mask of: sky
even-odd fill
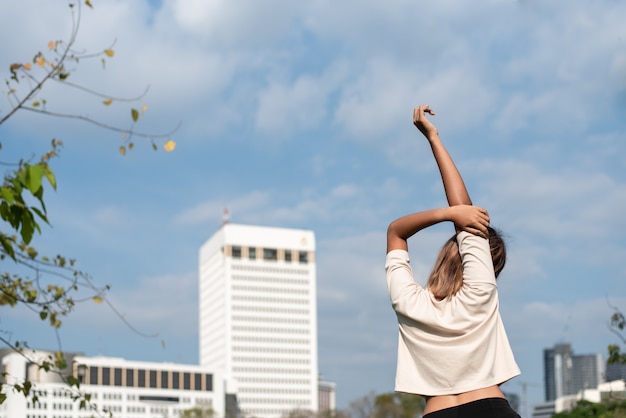
[[[111,96],[132,98],[149,89],[139,102],[102,105],[101,98],[58,84],[47,85],[39,97],[47,100],[47,109],[87,116],[113,126],[129,127],[130,106],[148,105],[135,128],[153,134],[174,130],[175,151],[153,150],[149,141],[135,136],[135,149],[122,157],[117,149],[125,141],[116,133],[73,120],[62,120],[20,111],[0,127],[0,162],[41,155],[54,137],[64,141],[61,157],[51,162],[58,181],[57,191],[45,191],[50,224],[33,242],[42,253],[73,256],[98,285],[110,284],[109,299],[122,316],[148,338],[128,328],[106,304],[82,303],[64,322],[59,335],[65,350],[137,360],[198,364],[198,250],[222,224],[224,208],[230,210],[230,222],[314,230],[316,237],[319,369],[325,379],[335,382],[339,409],[372,392],[393,392],[398,331],[384,280],[385,233],[388,223],[404,214],[447,205],[437,170],[426,142],[412,124],[412,108],[427,103],[437,113],[432,119],[461,172],[474,203],[489,210],[493,225],[504,231],[509,247],[509,261],[499,280],[501,314],[522,375],[503,386],[505,391],[523,395],[523,407],[543,401],[543,348],[570,341],[576,354],[606,353],[606,345],[620,341],[606,326],[614,306],[626,308],[626,217],[626,3],[614,0],[580,1],[487,0],[475,2],[388,0],[351,2],[266,0],[262,2],[213,0],[92,0],[94,9],[84,8],[76,45],[78,51],[116,50],[103,69],[99,59],[70,65],[72,81]],[[64,1],[2,1],[0,67],[6,80],[12,62],[28,62],[52,40],[67,39],[72,19]],[[3,308],[0,329],[12,340],[28,340],[33,348],[57,349],[56,336],[31,311]],[[408,242],[417,282],[424,283],[438,249],[454,229],[446,223],[421,232]],[[12,107],[2,94],[0,116]]]

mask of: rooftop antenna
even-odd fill
[[[225,208],[223,212],[222,223],[222,225],[228,224],[230,221],[230,213],[228,208]]]

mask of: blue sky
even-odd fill
[[[528,385],[528,405],[543,400],[542,350],[560,341],[572,342],[575,353],[605,353],[607,345],[618,340],[606,327],[612,305],[626,307],[626,239],[626,52],[625,3],[612,0],[433,2],[392,0],[387,2],[273,1],[177,0],[148,1],[95,0],[93,10],[85,10],[77,47],[97,51],[113,44],[116,54],[103,71],[99,63],[83,62],[70,77],[114,96],[134,96],[151,86],[143,101],[149,106],[137,128],[162,133],[181,123],[174,153],[156,152],[138,138],[135,150],[123,157],[118,153],[119,135],[76,122],[43,118],[22,112],[0,127],[1,161],[44,152],[53,136],[66,142],[60,158],[52,163],[59,181],[58,192],[46,194],[52,224],[36,242],[43,251],[73,255],[98,283],[111,285],[110,299],[132,325],[158,338],[144,338],[130,331],[105,305],[81,304],[60,331],[64,349],[141,360],[198,363],[197,300],[198,248],[219,228],[224,208],[230,209],[231,222],[310,229],[317,234],[320,373],[336,383],[339,408],[370,392],[393,391],[397,330],[384,282],[385,229],[391,220],[410,212],[446,205],[440,181],[428,147],[411,122],[413,106],[428,102],[437,114],[433,119],[465,178],[473,201],[490,211],[492,222],[508,235],[510,260],[500,279],[501,312],[523,376],[507,384],[505,390],[522,394],[522,382]],[[29,59],[50,40],[64,38],[69,30],[69,16],[62,2],[25,1],[4,3],[0,23],[6,41],[0,48],[0,68]],[[71,111],[125,127],[129,120],[128,107],[117,103],[107,109],[91,96],[52,86],[43,92],[50,109]],[[28,339],[33,347],[56,348],[55,336],[26,310],[4,310],[1,325],[15,339]],[[409,244],[417,280],[423,282],[438,249],[453,228],[442,224],[416,236]],[[0,114],[7,113],[9,102],[1,101]]]

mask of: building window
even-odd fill
[[[157,371],[155,370],[150,370],[149,373],[149,387],[152,388],[156,388],[157,386]]]
[[[256,258],[256,249],[255,247],[251,247],[248,249],[249,259],[255,260]]]
[[[264,248],[263,251],[263,259],[269,261],[273,261],[277,260],[277,251],[276,249],[268,248]]]
[[[172,373],[172,388],[175,389],[179,389],[179,382],[180,376],[179,372],[176,372],[176,371]]]
[[[186,390],[190,390],[191,384],[191,380],[190,373],[186,372],[183,375],[183,389]]]
[[[137,387],[146,387],[145,374],[146,371],[141,369],[140,369],[138,370],[137,371]]]
[[[96,366],[91,366],[93,367],[89,367],[89,380],[88,384],[96,385],[99,383],[98,380],[98,367]]]
[[[286,262],[291,262],[292,260],[292,254],[291,250],[285,250],[284,258]]]
[[[168,371],[161,371],[161,383],[160,387],[164,389],[169,388],[168,375],[169,375]]]
[[[308,263],[308,252],[306,251],[299,251],[299,262],[302,263]]]
[[[205,374],[205,390],[208,391],[212,391],[212,374]]]
[[[115,368],[114,371],[114,385],[117,386],[121,386],[122,384],[122,369],[118,368]]]
[[[195,373],[194,376],[194,389],[197,390],[201,390],[202,382],[202,375],[199,373]]]
[[[134,370],[132,369],[127,369],[126,372],[126,386],[129,387],[133,387],[134,385]]]
[[[237,259],[241,258],[241,252],[242,254],[241,246],[232,246],[231,253],[232,251],[232,257]]]
[[[108,367],[103,367],[102,370],[102,385],[110,385],[110,368]]]

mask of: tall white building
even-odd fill
[[[305,230],[250,226],[226,223],[201,247],[199,258],[199,302],[200,364],[234,382],[241,411],[247,417],[275,418],[295,409],[318,411],[318,370],[316,292],[315,239],[313,231]]]

